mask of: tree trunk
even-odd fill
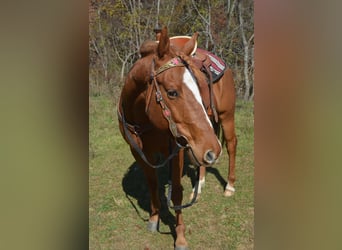
[[[246,102],[249,98],[251,85],[250,84],[248,72],[248,68],[249,54],[249,49],[248,45],[246,46],[244,46],[244,70],[245,86],[245,90],[244,99]]]
[[[109,82],[108,71],[108,54],[106,46],[106,42],[104,37],[104,33],[102,29],[101,21],[98,22],[98,27],[101,44],[100,48],[102,48],[102,53],[98,48],[97,50],[99,54],[99,58],[100,58],[103,69],[105,82],[106,84]],[[98,9],[98,15],[100,18],[100,9]],[[92,44],[96,45],[95,43]]]
[[[251,96],[250,96],[249,100],[252,101],[254,98],[255,85],[254,82],[254,45],[251,50],[251,57],[252,63],[251,67],[252,79],[253,83]]]
[[[238,5],[239,12],[240,30],[243,43],[244,47],[244,66],[243,70],[244,74],[245,86],[244,100],[246,101],[249,100],[251,88],[248,71],[249,55],[249,44],[252,39],[253,39],[254,35],[254,34],[250,37],[249,41],[247,41],[244,29],[244,23],[242,13],[242,2],[240,1]]]

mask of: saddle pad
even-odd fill
[[[220,58],[214,54],[210,52],[203,49],[197,48],[196,53],[203,54],[208,56],[211,62],[211,64],[209,67],[210,71],[212,75],[213,83],[217,82],[220,79],[224,72],[226,68],[226,65],[224,61]]]

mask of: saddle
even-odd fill
[[[224,61],[212,53],[208,51],[198,48],[197,48],[191,59],[194,65],[206,76],[208,85],[204,86],[200,86],[204,84],[200,84],[199,88],[201,89],[201,93],[207,93],[209,94],[202,94],[202,99],[204,103],[207,108],[207,115],[217,123],[218,121],[218,117],[217,112],[215,106],[213,92],[213,84],[217,82],[222,76],[226,67]],[[203,91],[203,88],[209,88],[209,93],[207,91]]]
[[[224,73],[226,66],[225,62],[220,58],[212,53],[203,49],[197,48],[195,53],[193,54],[192,59],[192,60],[196,66],[197,67],[207,76],[208,80],[214,84],[215,83],[220,80],[220,79]]]

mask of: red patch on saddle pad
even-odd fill
[[[216,55],[210,52],[203,49],[197,48],[196,53],[199,52],[197,53],[203,54],[208,56],[211,62],[211,64],[209,68],[211,72],[212,76],[213,82],[217,82],[220,79],[224,72],[226,68],[226,65],[224,61]]]

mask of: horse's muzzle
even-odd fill
[[[190,157],[191,162],[196,166],[200,166],[204,164],[205,165],[209,166],[213,165],[216,161],[218,157],[214,151],[210,149],[206,151],[205,152],[202,159],[196,157],[195,153],[189,143],[187,138],[185,136],[181,135],[180,135],[176,137],[175,140],[176,143],[179,148],[184,148],[187,150]]]

